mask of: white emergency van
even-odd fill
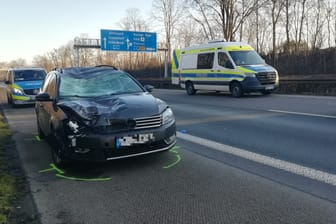
[[[185,88],[188,95],[194,95],[197,90],[223,91],[230,92],[235,97],[241,97],[244,93],[257,92],[267,95],[279,87],[279,83],[278,72],[271,66],[266,64],[264,60],[259,55],[251,46],[245,43],[239,42],[210,41],[205,44],[195,45],[178,50],[174,49],[172,61],[172,83],[181,86],[181,88]]]

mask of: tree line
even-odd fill
[[[249,43],[260,53],[266,56],[269,62],[277,67],[287,57],[290,61],[290,55],[310,55],[306,52],[315,52],[325,48],[333,48],[336,44],[336,0],[202,0],[153,0],[151,15],[144,17],[138,8],[129,8],[117,24],[121,30],[144,31],[157,32],[159,37],[159,46],[168,50],[169,60],[173,49],[205,42],[212,39],[222,39],[228,41],[241,41]],[[98,64],[110,64],[125,70],[143,70],[149,67],[154,68],[160,68],[164,61],[164,53],[134,53],[104,52],[94,49],[81,49],[79,53],[82,67]],[[76,53],[73,48],[73,42],[71,41],[65,45],[44,54],[35,56],[32,64],[44,67],[49,70],[54,67],[76,66]],[[12,66],[26,63],[21,58],[6,64]],[[280,60],[280,56],[284,58]]]

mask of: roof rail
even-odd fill
[[[208,40],[208,43],[213,43],[226,42],[225,39],[216,39],[212,40]]]
[[[112,68],[116,70],[118,70],[115,66],[109,65],[97,65],[94,67],[108,67]]]

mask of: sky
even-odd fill
[[[30,64],[34,56],[41,55],[65,45],[70,41],[82,34],[88,34],[89,38],[100,38],[100,29],[111,29],[120,30],[118,23],[122,18],[126,16],[126,10],[130,8],[138,8],[142,14],[144,18],[149,18],[152,6],[152,0],[0,0],[0,62],[9,62],[16,59],[23,58]]]

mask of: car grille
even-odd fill
[[[100,126],[94,127],[93,130],[96,133],[113,133],[123,131],[128,131],[145,129],[156,128],[161,126],[162,124],[162,118],[161,114],[156,116],[146,117],[131,119],[110,119],[109,121],[110,125]]]
[[[134,129],[138,130],[139,129],[144,129],[160,127],[162,124],[162,117],[161,115],[157,115],[157,116],[146,117],[140,118],[135,118],[136,124]]]
[[[39,89],[26,89],[24,90],[23,90],[26,95],[37,95],[37,94],[39,91]]]
[[[273,84],[275,84],[276,80],[276,73],[274,72],[261,72],[256,74],[257,78],[262,85]]]

